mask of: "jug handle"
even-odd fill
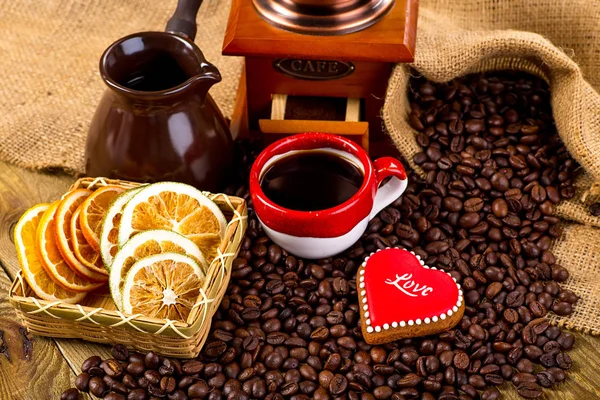
[[[176,9],[173,15],[167,23],[165,31],[171,33],[184,37],[191,41],[194,41],[197,32],[196,17],[199,9],[202,3],[202,0],[178,0]]]

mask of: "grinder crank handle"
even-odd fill
[[[198,11],[202,3],[202,0],[178,0],[178,4],[174,13],[167,23],[166,28],[166,32],[173,33],[182,36],[191,41],[194,41],[197,31],[196,19]]]

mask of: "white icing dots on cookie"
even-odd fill
[[[385,330],[389,329],[390,325],[389,327],[389,324],[385,323],[383,326],[384,331]]]
[[[372,333],[373,332],[373,328],[370,326],[367,327],[367,332],[370,333]]]
[[[393,321],[391,326],[393,327],[391,328],[396,328],[398,327],[398,323],[395,321]]]
[[[409,320],[408,323],[409,326],[413,326],[414,325],[414,321],[413,320]]]
[[[375,329],[376,332],[380,332],[381,331],[381,327],[380,326],[376,326]]]
[[[400,327],[405,327],[406,326],[406,322],[405,321],[401,321],[400,323]]]
[[[422,323],[421,319],[418,319],[415,321],[416,325],[421,325],[421,321]]]
[[[426,317],[424,320],[424,322],[425,324],[429,324],[431,322],[430,318]]]

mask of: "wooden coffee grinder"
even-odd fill
[[[233,136],[262,135],[265,145],[286,135],[304,132],[324,132],[346,135],[376,156],[390,153],[392,147],[384,130],[380,114],[387,84],[394,64],[414,60],[418,0],[233,0],[223,46],[223,55],[245,56],[245,66],[240,83],[231,125]]]

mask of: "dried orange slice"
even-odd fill
[[[130,314],[140,314],[151,317],[174,320],[185,321],[199,298],[200,289],[204,283],[205,277],[197,263],[190,257],[175,253],[163,253],[143,258],[136,262],[127,275],[123,293],[124,311]]]
[[[104,275],[108,275],[108,271],[104,267],[100,253],[93,249],[83,234],[79,216],[82,211],[83,203],[75,211],[72,216],[70,224],[71,240],[75,257],[89,269]]]
[[[226,220],[222,212],[216,204],[192,186],[180,183],[166,182],[161,182],[144,187],[132,197],[123,210],[119,228],[118,239],[119,247],[123,246],[133,235],[141,231],[155,229],[171,230],[181,234],[189,239],[197,245],[204,255],[208,263],[212,262],[217,253],[218,248],[225,234]]]
[[[208,265],[205,260],[203,255],[196,245],[190,240],[179,234],[172,231],[162,230],[148,230],[135,235],[116,253],[110,272],[109,285],[113,299],[118,308],[122,310],[122,292],[127,274],[135,262],[148,256],[167,252],[187,255],[193,258],[204,272],[208,269]]]
[[[125,189],[117,186],[112,186],[108,185],[97,189],[84,201],[81,207],[81,211],[79,215],[82,233],[89,244],[96,253],[100,251],[100,242],[101,225],[105,215],[111,203],[117,196],[125,191]]]
[[[139,191],[138,187],[133,189],[130,189],[116,197],[110,205],[101,224],[100,245],[100,250],[104,264],[106,269],[110,271],[114,256],[115,256],[118,250],[118,229],[120,222],[123,208],[125,204]]]
[[[85,200],[88,196],[92,194],[92,191],[87,189],[78,189],[66,194],[63,198],[56,212],[55,218],[55,233],[59,251],[63,258],[74,271],[83,277],[95,282],[107,282],[107,276],[98,272],[92,270],[78,260],[74,253],[73,244],[71,240],[71,233],[70,224],[72,216],[75,211]]]
[[[63,288],[77,292],[86,292],[94,290],[104,285],[104,283],[93,282],[80,276],[72,270],[62,257],[57,242],[55,232],[55,215],[61,201],[59,200],[50,205],[41,218],[36,234],[36,250],[43,267],[52,278]]]
[[[21,266],[23,277],[32,289],[35,294],[41,299],[49,301],[61,301],[67,303],[78,303],[85,297],[86,293],[79,293],[66,290],[56,283],[44,268],[36,252],[36,232],[42,216],[49,206],[49,204],[38,204],[25,212],[16,225],[14,231],[14,240],[18,258]]]

